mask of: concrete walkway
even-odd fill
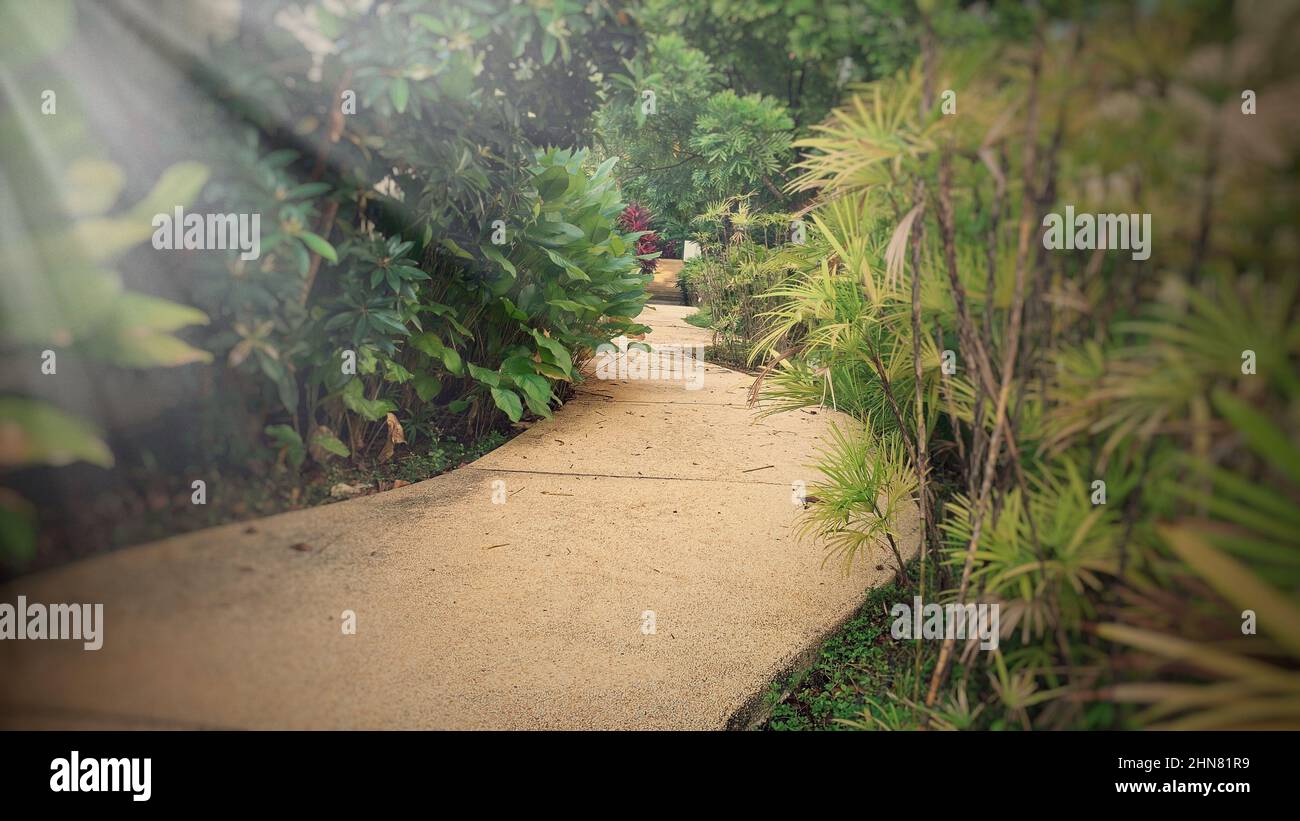
[[[822,566],[822,548],[795,539],[791,483],[816,479],[808,467],[834,414],[799,412],[758,419],[745,403],[750,377],[708,365],[701,390],[686,390],[683,381],[588,381],[565,407],[474,464],[411,486],[354,500],[194,533],[76,563],[0,587],[0,602],[103,602],[104,648],[93,652],[72,641],[0,641],[0,728],[717,728],[745,725],[771,679],[794,664],[861,604],[867,588],[890,576],[884,553],[845,576],[835,561]],[[710,335],[680,321],[692,308],[651,305],[643,317],[656,344],[704,344]],[[356,612],[356,635],[343,635],[341,617]],[[916,552],[915,522],[903,544]]]
[[[684,264],[682,260],[666,258],[660,258],[657,262],[652,281],[647,286],[651,304],[683,305],[683,296],[678,281]]]

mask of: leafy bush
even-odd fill
[[[937,48],[970,24],[964,12],[944,11],[915,21],[924,52],[915,70],[865,87],[807,140],[795,187],[819,193],[807,246],[779,252],[797,273],[770,291],[769,328],[755,350],[767,363],[762,385],[771,410],[829,404],[867,421],[870,437],[828,452],[805,527],[839,550],[887,544],[899,493],[912,497],[925,525],[919,575],[926,598],[1001,604],[1002,647],[986,654],[953,643],[916,644],[916,675],[890,693],[900,712],[865,711],[862,726],[966,726],[950,718],[982,711],[987,726],[1060,727],[1123,725],[1200,728],[1293,726],[1300,702],[1295,505],[1300,456],[1292,420],[1300,386],[1295,245],[1264,240],[1296,206],[1297,142],[1285,116],[1244,115],[1235,88],[1283,87],[1296,78],[1283,56],[1299,21],[1293,11],[1242,6],[1229,27],[1210,9],[1155,6],[1135,18],[1108,8],[1087,25],[1031,13],[1031,48],[1018,46],[1021,17],[1000,18],[967,47]],[[1151,213],[1153,255],[1145,262],[1124,251],[1048,252],[1039,237],[1043,216],[1068,204],[1078,212]],[[962,116],[944,116],[936,91],[955,88]],[[1245,610],[1258,614],[1258,635],[1242,636]]]
[[[741,96],[723,88],[722,80],[704,53],[690,47],[679,34],[665,34],[652,39],[645,54],[625,62],[625,71],[611,76],[615,89],[597,115],[597,123],[605,153],[620,157],[622,187],[628,197],[650,209],[662,223],[660,233],[676,244],[690,234],[690,221],[712,201],[759,192],[764,202],[785,202],[777,176],[790,157],[793,123],[780,101],[755,94]]]
[[[246,112],[253,124],[239,143],[220,142],[210,148],[232,172],[213,183],[208,204],[215,209],[259,213],[275,229],[263,240],[263,259],[250,264],[231,256],[203,293],[204,304],[221,320],[211,342],[229,366],[262,380],[252,406],[262,410],[277,445],[316,456],[388,459],[395,448],[459,425],[474,439],[504,418],[517,422],[527,412],[547,417],[586,353],[614,336],[639,330],[633,322],[644,300],[644,278],[636,272],[638,235],[616,224],[622,205],[609,174],[614,160],[587,171],[585,151],[531,149],[530,139],[551,139],[568,116],[570,140],[581,133],[583,118],[573,107],[594,104],[594,80],[564,67],[598,59],[607,42],[595,33],[621,25],[604,7],[543,12],[528,6],[397,3],[388,15],[351,12],[338,17],[319,4],[301,25],[338,48],[323,49],[321,78],[297,73],[290,95],[281,77],[262,75],[269,60],[219,80],[223,106],[211,114],[218,120],[243,112],[242,88],[268,86],[275,90]],[[539,122],[530,107],[556,88],[572,87],[574,99]],[[284,60],[285,43],[249,35],[225,48],[266,52]],[[295,147],[289,129],[303,117],[317,129],[314,155]],[[321,121],[311,112],[342,109],[354,89],[356,113]]]
[[[785,103],[798,127],[822,121],[849,83],[888,76],[911,62],[916,52],[917,32],[905,22],[913,0],[819,0],[816,4],[783,0],[645,0],[642,18],[651,35],[678,33],[694,48],[707,55],[730,89],[740,95],[759,93]]]
[[[3,4],[2,58],[20,102],[4,109],[5,196],[13,185],[18,238],[2,252],[6,280],[20,283],[0,299],[6,352],[38,358],[45,346],[134,368],[214,361],[213,367],[164,385],[193,387],[183,397],[142,404],[157,424],[163,412],[186,418],[168,447],[168,470],[239,476],[246,487],[269,485],[271,464],[316,480],[335,472],[401,463],[452,442],[492,442],[510,422],[549,414],[578,376],[583,357],[607,339],[642,330],[633,322],[645,298],[637,233],[618,226],[622,204],[607,163],[590,161],[585,151],[551,147],[587,145],[605,79],[635,48],[639,33],[627,11],[605,4],[387,0],[371,4],[275,0],[215,11],[203,0],[182,0],[156,13],[122,3],[79,22],[68,0],[52,0],[38,10]],[[156,157],[135,157],[129,174],[100,158],[80,132],[71,92],[60,89],[58,117],[31,117],[29,107],[60,72],[27,66],[47,41],[94,36],[98,26],[128,29],[187,76],[161,93],[176,130],[153,135],[159,157],[198,158],[165,171],[154,191],[138,187]],[[3,398],[4,467],[80,461],[109,465],[108,438],[82,419],[27,394]],[[261,216],[261,256],[244,261],[240,251],[161,254],[129,250],[151,235],[150,218],[179,206],[199,212]],[[104,493],[129,495],[151,482],[174,499],[174,483],[157,464],[147,444],[111,477],[96,478]],[[31,509],[14,494],[0,493],[4,532],[16,534],[8,553],[32,554]],[[140,261],[165,291],[194,304],[189,307],[127,290],[114,269],[128,252],[122,268],[140,282]],[[140,66],[109,46],[95,58],[137,72]],[[293,504],[319,490],[293,482]],[[211,322],[182,341],[174,331]],[[31,43],[14,34],[40,29],[45,34]]]
[[[769,306],[762,296],[785,279],[793,268],[781,248],[790,238],[791,216],[783,213],[759,214],[752,211],[748,196],[724,200],[693,220],[694,238],[700,245],[701,254],[686,262],[679,277],[688,303],[699,305],[708,312],[715,337],[711,356],[718,362],[744,367],[755,342],[765,334],[768,322],[762,316]]]
[[[619,225],[624,231],[639,234],[636,241],[636,250],[642,270],[652,274],[656,267],[655,260],[662,251],[659,238],[652,228],[652,216],[648,210],[634,203],[630,203],[619,216]]]

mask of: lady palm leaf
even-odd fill
[[[805,170],[788,186],[793,192],[829,187],[841,193],[864,190],[888,183],[899,174],[904,164],[934,149],[933,136],[937,121],[923,126],[919,121],[918,102],[922,84],[921,70],[914,68],[911,72],[862,87],[847,105],[833,111],[827,122],[813,128],[815,136],[794,142],[794,147],[810,149],[811,153],[794,167]]]
[[[1106,695],[1153,705],[1139,718],[1167,728],[1213,728],[1255,726],[1300,726],[1300,605],[1296,600],[1297,565],[1300,561],[1300,531],[1296,527],[1296,504],[1300,497],[1300,450],[1279,426],[1232,394],[1220,389],[1212,401],[1262,468],[1227,470],[1202,457],[1195,466],[1211,482],[1207,510],[1217,521],[1189,520],[1159,529],[1161,538],[1195,580],[1202,580],[1223,598],[1214,612],[1219,629],[1218,635],[1185,637],[1166,630],[1146,629],[1127,624],[1106,624],[1097,630],[1103,637],[1191,668],[1203,683],[1181,682],[1118,686]],[[1259,635],[1242,636],[1232,629],[1249,610],[1258,620]],[[1145,618],[1139,610],[1132,619]]]
[[[1289,360],[1300,350],[1288,320],[1298,283],[1261,285],[1248,297],[1223,280],[1201,289],[1182,288],[1186,307],[1161,303],[1150,308],[1146,318],[1118,324],[1118,330],[1135,336],[1141,341],[1106,352],[1097,343],[1086,343],[1081,350],[1060,353],[1054,379],[1046,394],[1052,405],[1051,434],[1043,443],[1045,453],[1058,453],[1086,436],[1104,435],[1101,464],[1126,441],[1145,441],[1158,434],[1182,434],[1203,427],[1209,414],[1205,386],[1237,383],[1243,378],[1243,353],[1252,351],[1261,365],[1260,377],[1290,396],[1297,396],[1297,378]]]
[[[837,425],[832,425],[829,442],[816,466],[825,479],[809,487],[816,499],[797,527],[800,537],[818,540],[828,549],[827,559],[839,558],[847,569],[860,552],[888,549],[903,537],[901,526],[905,513],[914,510],[915,473],[908,464],[899,437],[892,435],[863,435],[856,431],[847,432]],[[895,558],[901,558],[895,545]]]

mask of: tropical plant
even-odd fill
[[[124,286],[124,256],[154,234],[154,214],[191,205],[207,179],[209,170],[199,163],[180,163],[168,168],[145,195],[128,205],[122,203],[127,182],[124,168],[103,157],[76,111],[74,90],[61,88],[63,112],[56,117],[30,115],[28,100],[41,100],[46,86],[36,71],[65,48],[75,26],[75,10],[70,2],[52,1],[33,19],[17,3],[0,3],[0,69],[9,80],[0,112],[0,147],[6,160],[0,170],[0,201],[6,202],[0,257],[0,277],[6,285],[0,297],[0,349],[7,361],[30,363],[31,372],[49,378],[68,373],[74,362],[124,368],[174,367],[211,360],[210,354],[187,343],[175,332],[209,321],[204,312]],[[80,413],[63,410],[56,398],[70,394],[38,379],[6,386],[0,400],[0,470],[10,472],[41,465],[62,466],[81,461],[108,469],[115,459],[97,424]],[[37,523],[34,508],[16,491],[0,487],[0,565],[22,567],[36,551]],[[35,23],[45,28],[32,38],[19,36]],[[52,165],[47,158],[57,155],[66,162]]]
[[[666,34],[651,39],[645,53],[624,61],[624,71],[611,75],[612,91],[597,116],[597,131],[604,154],[620,157],[620,184],[626,196],[651,210],[660,222],[660,234],[675,243],[688,237],[690,221],[711,202],[758,191],[765,202],[783,203],[787,198],[780,188],[782,166],[788,161],[793,125],[783,105],[771,98],[755,94],[741,96],[722,88],[722,81],[705,54],[687,45],[679,34]]]
[[[36,357],[46,347],[137,367],[213,360],[191,383],[185,454],[170,461],[213,473],[227,469],[262,480],[267,461],[292,472],[295,504],[304,480],[362,468],[452,441],[492,441],[526,414],[548,416],[580,375],[581,360],[605,340],[643,330],[634,321],[645,298],[639,231],[624,231],[616,222],[623,207],[611,168],[573,147],[587,143],[606,77],[635,49],[639,32],[627,11],[611,3],[412,0],[360,3],[278,0],[217,10],[201,0],[184,0],[158,12],[118,3],[78,27],[71,3],[57,0],[36,11],[4,3],[3,60],[18,97],[5,96],[5,193],[14,185],[14,236],[41,245],[8,242],[3,267],[23,272],[3,300],[5,341]],[[160,157],[199,158],[167,170],[151,194],[136,184],[155,157],[134,157],[131,177],[76,142],[77,107],[61,85],[58,117],[31,117],[30,106],[59,72],[19,72],[39,44],[78,34],[91,37],[100,24],[129,30],[184,77],[187,93],[166,97],[175,132],[154,135]],[[152,215],[193,205],[195,211],[259,216],[261,255],[246,259],[243,250],[171,253],[162,264],[165,292],[195,304],[192,309],[123,289],[111,263],[149,236]],[[104,436],[20,391],[5,401],[5,463],[108,461]],[[210,319],[211,326],[183,341],[172,332]],[[134,259],[156,269],[162,256],[139,252]]]
[[[322,54],[322,77],[298,75],[295,94],[251,109],[244,139],[211,146],[228,172],[211,187],[213,207],[261,213],[276,229],[264,240],[264,258],[251,266],[232,256],[203,292],[205,303],[223,320],[211,343],[231,367],[266,378],[257,403],[279,438],[285,425],[304,440],[341,441],[342,447],[306,448],[309,454],[385,459],[421,431],[463,426],[469,439],[480,436],[504,418],[518,422],[526,412],[548,416],[586,353],[608,338],[637,330],[632,321],[643,302],[643,279],[635,274],[640,233],[618,229],[619,198],[609,174],[614,161],[587,167],[585,152],[533,149],[532,141],[580,135],[594,99],[593,75],[561,80],[578,61],[612,60],[615,53],[596,32],[620,29],[614,11],[558,4],[547,12],[520,5],[467,7],[451,3],[399,3],[380,17],[353,10],[339,15],[320,5],[292,28],[304,51]],[[252,79],[236,73],[216,79],[223,104],[212,116],[227,117]],[[301,115],[317,130],[311,153],[281,146]],[[539,122],[533,104],[567,83],[575,98]],[[282,53],[284,43],[252,39],[228,47]],[[321,120],[310,111],[343,109],[354,92],[356,113]]]
[[[833,0],[815,3],[780,0],[647,0],[640,18],[651,34],[680,33],[692,47],[708,55],[730,90],[740,95],[758,93],[783,102],[800,128],[821,121],[850,82],[887,76],[911,62],[916,50],[916,32],[904,23],[911,4],[903,0]]]
[[[659,238],[652,227],[652,216],[649,210],[635,203],[630,203],[620,215],[618,220],[620,228],[625,232],[638,234],[635,247],[642,270],[647,273],[653,273],[656,267],[656,259],[662,252]]]
[[[760,296],[788,276],[791,267],[786,256],[798,253],[798,245],[782,247],[792,239],[794,221],[791,215],[783,213],[760,213],[752,210],[750,196],[726,198],[692,220],[693,238],[702,252],[685,265],[682,277],[688,303],[701,305],[711,318],[709,327],[715,331],[712,354],[714,360],[745,367],[753,342],[765,333],[768,323],[762,315],[766,306]]]
[[[1003,644],[985,656],[947,639],[938,648],[919,645],[911,693],[893,692],[859,724],[966,726],[939,711],[977,691],[981,702],[958,712],[990,726],[1053,727],[1089,724],[1096,702],[1147,703],[1145,711],[1105,712],[1109,723],[1187,727],[1294,726],[1300,713],[1295,637],[1300,631],[1294,537],[1300,452],[1292,432],[1299,358],[1294,248],[1264,240],[1294,201],[1295,133],[1279,119],[1257,120],[1213,78],[1216,66],[1243,88],[1277,87],[1295,79],[1281,55],[1300,22],[1298,10],[1245,4],[1228,26],[1218,10],[1156,5],[1122,25],[1107,6],[1085,21],[1011,13],[980,36],[970,36],[968,13],[928,6],[912,20],[922,52],[914,70],[864,86],[797,147],[806,150],[791,188],[816,193],[808,245],[782,253],[793,274],[768,292],[767,331],[754,350],[766,364],[758,393],[769,410],[828,404],[863,420],[868,437],[829,451],[805,531],[836,545],[887,553],[900,526],[883,508],[845,512],[854,500],[879,502],[879,476],[912,477],[910,497],[922,520],[920,595],[1001,605]],[[1067,204],[1079,212],[1152,212],[1151,261],[1114,251],[1051,253],[1040,240],[1042,215]],[[1029,22],[1030,46],[1011,46],[1003,35]],[[961,116],[944,110],[939,89],[951,89]],[[989,686],[967,689],[981,672]],[[1252,54],[1248,69],[1232,55]]]

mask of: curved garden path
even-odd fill
[[[376,495],[207,530],[127,549],[21,579],[0,588],[0,602],[103,602],[106,640],[94,653],[71,641],[0,641],[0,727],[431,728],[716,728],[744,725],[753,719],[769,681],[800,662],[863,601],[866,589],[890,576],[884,560],[858,564],[849,576],[791,530],[801,508],[792,502],[791,482],[816,478],[808,467],[834,414],[797,412],[759,419],[745,403],[751,377],[707,364],[701,390],[686,390],[683,381],[587,381],[559,412],[470,465],[423,482]],[[693,308],[650,304],[642,320],[655,329],[646,341],[662,345],[707,343],[708,334],[681,321]],[[340,618],[346,609],[356,612],[356,635],[343,635]],[[916,552],[914,522],[904,548]]]

